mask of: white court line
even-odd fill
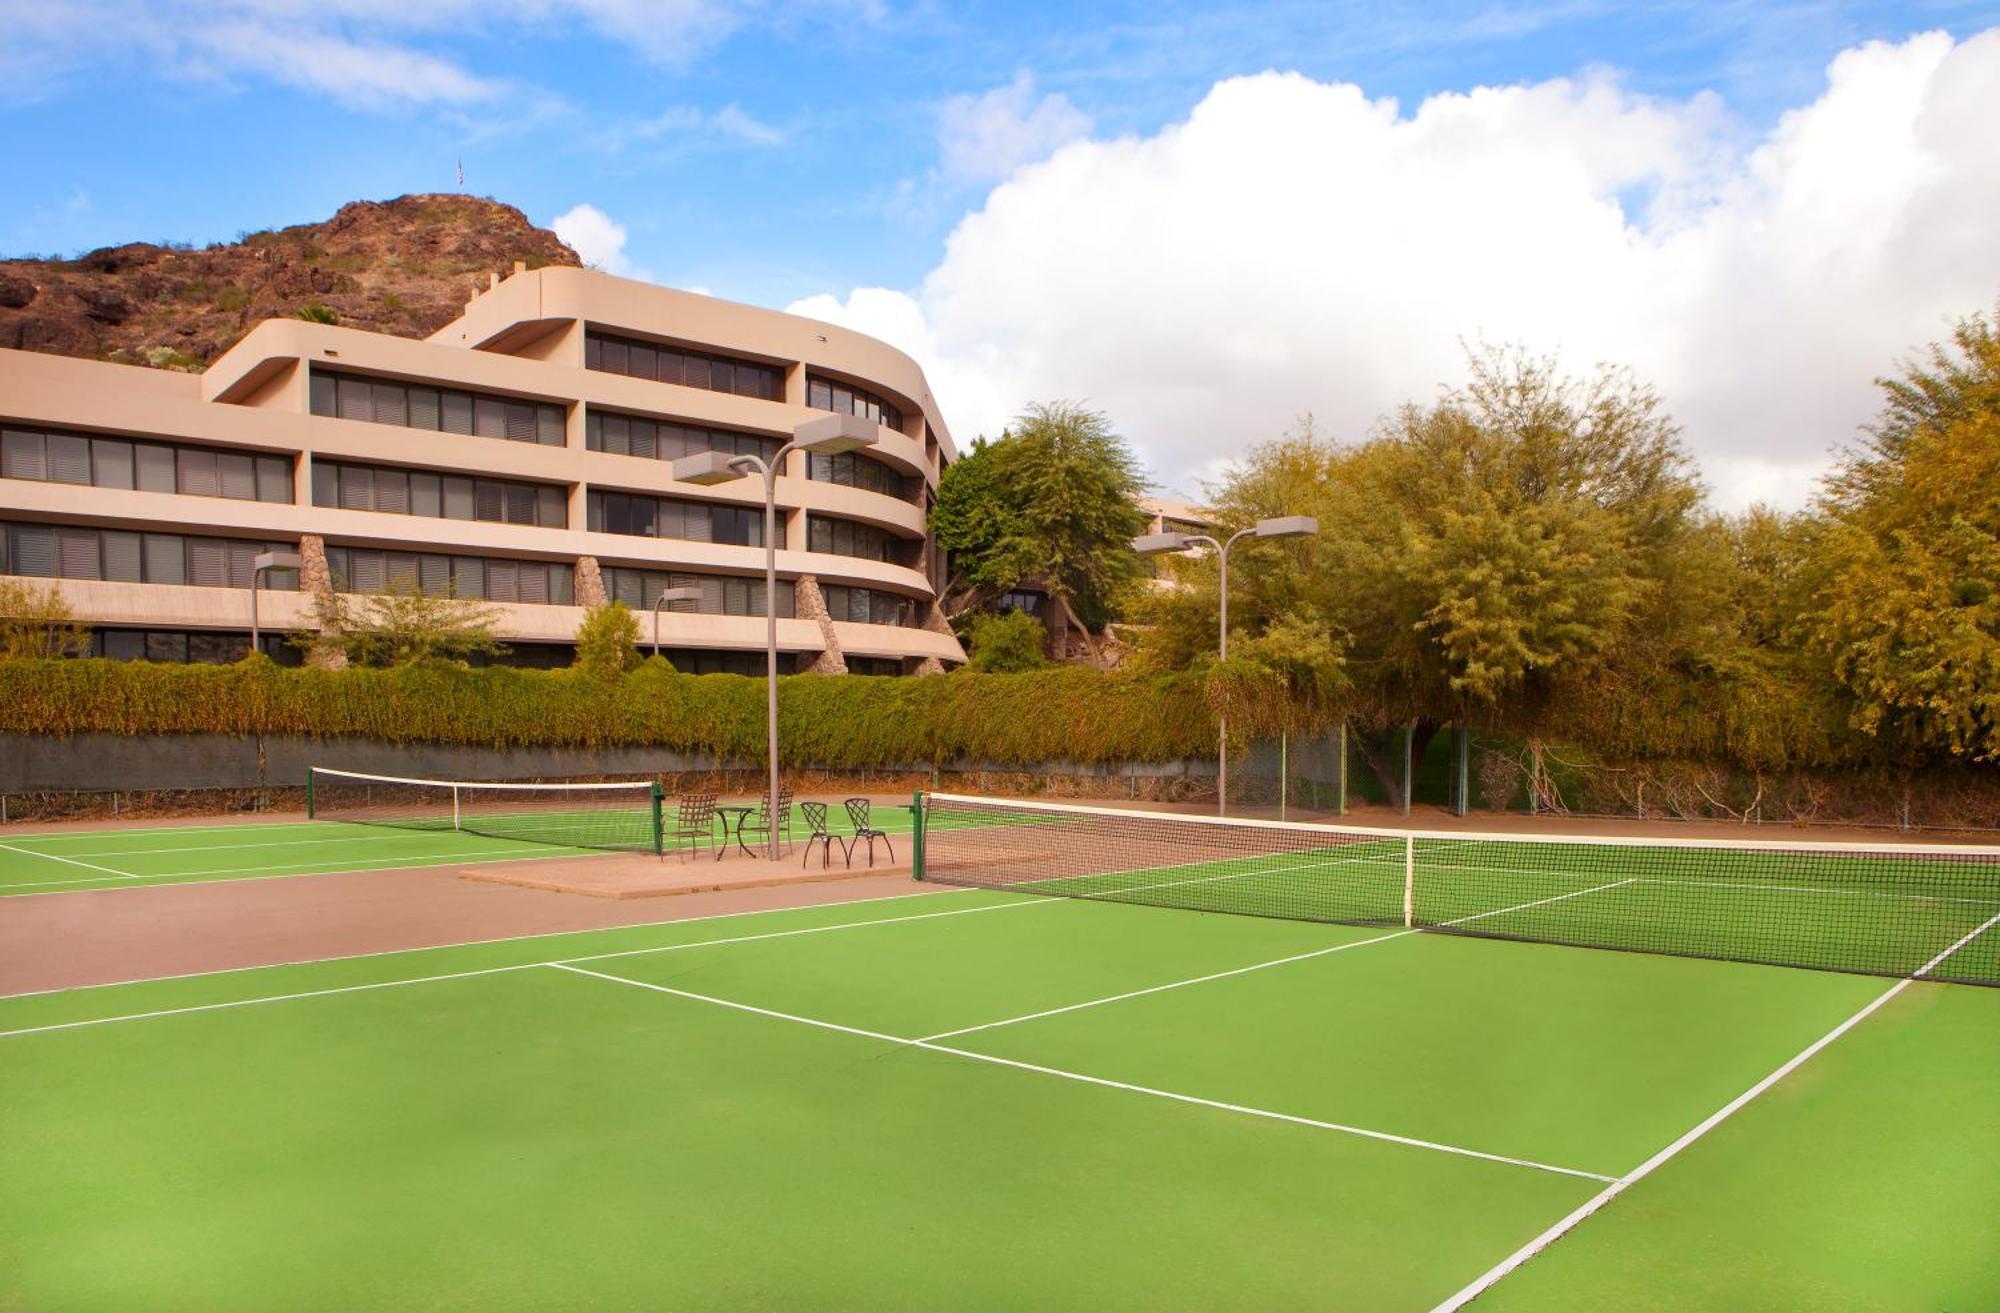
[[[1896,983],[1741,1094],[1627,1174],[1612,1181],[1609,1186],[1434,1308],[1430,1313],[1455,1313],[1604,1207],[1632,1185],[1645,1178],[1874,1013],[1969,943],[2000,923],[1999,913],[1924,964],[1912,975]]]
[[[1424,933],[1421,928],[1411,928],[1232,969],[1103,997],[1069,1005],[925,1036],[923,1043],[1045,1018],[1245,974],[1274,967],[1327,956],[1336,953]],[[1441,924],[1454,925],[1519,911],[1633,883],[1626,879],[1456,919]]]
[[[599,858],[619,855],[608,850],[572,851],[553,845],[531,845],[518,848],[490,850],[496,852],[519,852],[525,855],[510,857],[483,857],[476,854],[442,858],[375,859],[372,865],[327,867],[292,871],[291,864],[236,869],[232,871],[149,874],[116,873],[125,878],[118,888],[140,889],[172,884],[176,887],[228,883],[241,876],[281,871],[285,874],[265,876],[272,879],[322,875],[351,875],[402,869],[423,869],[442,866],[501,864],[532,860]],[[85,877],[72,880],[0,883],[0,898],[11,890],[105,883],[105,877]]]
[[[1679,879],[1660,877],[1638,877],[1639,883],[1701,888],[1727,889],[1734,891],[1803,893],[1886,898],[1915,903],[1957,903],[1989,907],[2000,906],[2000,899],[1922,893],[1917,891],[1901,891],[1835,888],[1815,886],[1775,885],[1746,881],[1714,881]]]
[[[31,850],[19,848],[9,844],[0,843],[0,850],[9,851],[25,856],[43,859],[107,873],[108,875],[124,878],[136,878],[131,873],[71,858],[35,852]]]
[[[543,931],[444,944],[380,950],[328,958],[308,958],[173,974],[0,994],[0,1003],[55,994],[168,982],[338,962],[353,962],[382,957],[450,951],[532,940],[604,935],[787,912],[812,911],[828,907],[848,907],[913,898],[992,891],[940,888],[909,894],[895,894],[817,904],[800,904],[715,913],[669,921],[638,923],[564,931]]]
[[[901,917],[889,917],[675,944],[581,955],[575,957],[437,974],[413,978],[335,987],[176,1008],[55,1023],[0,1032],[0,1039],[50,1032],[74,1030],[108,1024],[356,992],[415,983],[428,983],[494,974],[500,972],[649,955],[707,947],[787,938],[842,930],[1020,908],[1062,905],[1057,903],[1034,899]]]
[[[967,1050],[759,1007],[741,1002],[580,968],[566,963],[550,963],[553,967],[575,974],[769,1018],[936,1053],[1189,1104],[1501,1164],[1600,1181],[1613,1180],[1605,1175],[1338,1123],[1329,1122],[1118,1081]]]

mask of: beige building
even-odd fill
[[[248,649],[253,558],[265,550],[298,551],[303,569],[265,573],[258,601],[267,652],[293,660],[282,634],[311,625],[310,589],[374,592],[398,586],[483,599],[499,607],[513,662],[564,665],[585,606],[613,597],[633,606],[650,641],[654,602],[666,587],[699,588],[701,602],[677,604],[660,618],[660,644],[682,669],[763,671],[763,491],[758,480],[694,487],[671,478],[673,459],[709,449],[772,456],[797,424],[833,410],[876,420],[879,443],[848,456],[789,455],[777,481],[780,669],[889,674],[931,672],[965,659],[934,603],[943,565],[925,530],[940,473],[956,452],[919,367],[881,342],[814,321],[570,267],[516,272],[474,299],[460,318],[422,341],[298,320],[264,321],[199,376],[0,349],[0,573],[54,579],[106,657],[228,661]]]

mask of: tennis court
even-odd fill
[[[1298,919],[1302,863],[1213,850],[1247,841],[1208,825],[1131,831],[1070,808],[977,817],[971,801],[924,837],[933,874],[995,887],[0,999],[0,1262],[12,1307],[94,1309],[360,1306],[522,1308],[1236,1308],[1493,1309],[1989,1308],[1999,1303],[2000,989],[1525,941],[1556,926],[1520,918],[1706,872],[1623,860],[1624,875],[1524,859],[1507,877],[1516,902],[1481,906],[1499,940],[1410,926],[1411,855],[1348,847],[1316,862],[1383,905],[1380,918]],[[1897,879],[1933,938],[1966,921],[1959,899],[1996,905],[1930,954],[1960,971],[2000,921],[2000,890],[1955,867]],[[1566,922],[1569,934],[1622,929],[1668,904],[1643,901]],[[1875,913],[1884,955],[1915,948],[1913,922]],[[1798,919],[1717,914],[1724,933]],[[1797,885],[1796,863],[1761,877],[1776,890]],[[1843,910],[1821,928],[1864,924]]]

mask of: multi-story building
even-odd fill
[[[791,453],[776,480],[781,669],[922,674],[965,659],[934,603],[943,565],[925,527],[939,477],[955,449],[919,367],[883,342],[814,321],[574,268],[515,269],[429,339],[415,340],[302,320],[266,320],[198,375],[0,349],[0,573],[53,579],[105,657],[228,661],[248,650],[253,559],[268,549],[299,553],[299,571],[264,571],[257,596],[266,651],[295,659],[283,635],[313,625],[312,592],[422,589],[491,603],[516,662],[566,665],[585,606],[614,598],[633,606],[650,641],[656,600],[668,587],[700,589],[699,604],[676,603],[660,619],[660,645],[682,670],[762,672],[764,637],[762,480],[694,487],[671,477],[673,459],[710,449],[772,457],[797,424],[832,410],[876,422],[876,445],[839,457]]]

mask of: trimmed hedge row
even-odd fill
[[[286,668],[257,656],[227,667],[85,660],[0,662],[0,731],[61,736],[90,732],[135,735],[168,733],[283,734],[508,747],[658,746],[740,760],[761,759],[764,742],[763,679],[731,675],[687,675],[650,661],[631,674],[607,679],[575,671],[433,666],[338,670]],[[1020,674],[957,673],[928,679],[794,676],[779,680],[782,756],[793,766],[873,768],[967,760],[1007,767],[1051,762],[1160,762],[1212,753],[1216,728],[1203,680],[1197,675],[1141,676],[1062,667]]]

